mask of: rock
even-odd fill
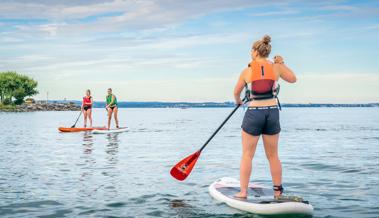
[[[73,102],[65,103],[55,103],[49,104],[38,102],[36,103],[27,103],[20,105],[18,105],[14,108],[8,108],[0,109],[0,111],[9,112],[24,112],[43,111],[78,111],[82,108]]]

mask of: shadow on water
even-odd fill
[[[186,217],[190,214],[194,215],[194,214],[196,211],[194,207],[185,201],[180,199],[172,199],[174,200],[170,200],[169,205],[170,209],[174,212],[175,211],[176,216],[179,217]]]

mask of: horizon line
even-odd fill
[[[181,103],[196,104],[208,103],[217,104],[234,104],[234,101],[225,101],[221,102],[217,101],[203,101],[199,102],[181,101],[118,101],[118,103],[166,103],[177,104]],[[281,102],[281,105],[375,105],[375,104],[379,105],[379,102],[375,102],[355,103],[354,102],[348,103],[322,103],[318,102],[298,103],[289,103]],[[49,102],[81,102],[81,100],[74,100],[70,99],[72,100],[47,100]],[[105,101],[94,101],[94,103],[100,104],[105,103]],[[46,100],[35,100],[37,102],[46,102]]]

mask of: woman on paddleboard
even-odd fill
[[[270,37],[266,35],[260,40],[255,42],[252,47],[251,54],[252,61],[242,72],[238,81],[235,87],[234,94],[236,104],[243,104],[240,95],[245,86],[248,90],[249,106],[245,114],[242,125],[242,156],[240,166],[240,192],[235,195],[235,197],[242,198],[247,198],[248,186],[252,168],[252,160],[254,156],[259,138],[262,136],[266,156],[269,162],[275,196],[278,197],[283,193],[282,180],[282,169],[280,160],[278,156],[278,147],[279,133],[281,130],[279,119],[279,114],[280,104],[277,97],[279,89],[277,83],[280,78],[289,83],[295,83],[297,79],[294,73],[285,65],[282,56],[274,56],[274,64],[267,59],[271,51]]]
[[[119,128],[118,115],[118,110],[117,99],[115,95],[113,93],[112,95],[112,90],[110,87],[107,92],[108,92],[108,95],[106,97],[106,109],[108,112],[108,129],[109,131],[111,122],[112,114],[114,114],[115,124],[116,122],[116,128]]]
[[[89,121],[91,129],[92,127],[92,113],[93,99],[91,95],[91,91],[89,90],[90,89],[86,90],[86,95],[83,97],[82,106],[81,108],[84,116],[84,126],[86,129],[87,125],[87,118]]]

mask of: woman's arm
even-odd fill
[[[112,94],[112,99],[110,103],[109,102],[109,106],[113,106],[115,100],[115,96]]]
[[[234,93],[235,103],[239,105],[243,104],[243,103],[240,96],[243,89],[246,83],[244,77],[246,69],[245,70],[241,72],[240,76],[236,85],[235,84]]]
[[[295,73],[288,67],[285,65],[282,57],[278,55],[274,57],[274,67],[275,71],[279,72],[280,78],[281,78],[286,81],[290,83],[295,83],[297,80]]]

